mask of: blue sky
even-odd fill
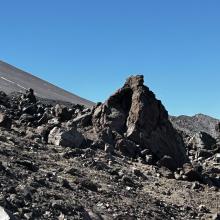
[[[163,102],[170,114],[174,115],[203,113],[220,118],[220,94],[219,90],[220,74],[220,0],[214,0],[136,0],[35,0],[0,0],[0,59],[30,72],[59,86],[93,101],[103,101],[124,83],[125,78],[132,74],[141,73],[145,76],[145,82]]]

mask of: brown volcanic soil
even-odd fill
[[[211,213],[217,213],[217,203],[218,193],[217,188],[199,184],[200,189],[192,189],[195,183],[184,181],[179,181],[171,177],[172,173],[164,168],[159,168],[155,166],[147,165],[115,155],[113,158],[114,162],[110,164],[107,154],[100,150],[83,149],[74,154],[74,150],[56,146],[37,143],[26,138],[16,131],[9,132],[1,128],[0,135],[0,143],[1,147],[0,154],[1,161],[0,170],[0,178],[1,182],[0,187],[1,192],[0,197],[1,206],[9,210],[13,215],[19,219],[58,219],[58,217],[64,215],[66,219],[160,219],[203,219],[211,219]],[[93,214],[101,216],[100,218],[92,218]],[[70,155],[72,150],[72,156],[67,157],[67,151]],[[201,209],[201,205],[205,206],[204,210]]]

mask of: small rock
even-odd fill
[[[113,146],[109,144],[105,144],[105,152],[111,154],[115,153],[114,152],[114,147]]]
[[[37,110],[37,106],[34,104],[29,105],[24,107],[23,106],[22,113],[26,114],[33,115],[35,114]]]
[[[174,176],[173,172],[169,170],[169,169],[165,167],[161,167],[158,172],[164,177],[168,179],[173,179],[174,177]]]
[[[201,189],[202,186],[198,183],[196,182],[195,181],[192,185],[191,189],[192,189],[196,190]]]
[[[220,220],[220,214],[219,213],[215,213],[212,217],[212,220]]]
[[[78,148],[72,149],[67,148],[67,150],[63,153],[63,157],[67,159],[74,158],[74,157],[78,157],[84,154],[84,151],[83,150]]]
[[[91,210],[88,211],[88,215],[89,215],[87,219],[90,220],[103,220],[103,219],[100,214],[97,213]]]
[[[124,155],[130,157],[135,157],[137,153],[137,145],[133,142],[129,140],[123,139],[119,140],[118,140],[115,146],[116,149],[120,149],[118,150]]]
[[[154,164],[153,163],[153,156],[151,155],[146,155],[145,158],[145,162],[150,165]]]
[[[208,208],[205,206],[204,205],[200,205],[199,207],[199,211],[203,213],[209,213],[210,212]]]
[[[58,218],[58,220],[65,220],[65,216],[62,212]]]
[[[125,186],[134,187],[135,185],[135,184],[131,178],[127,176],[123,176],[122,179],[123,184],[127,185]]]
[[[34,94],[34,90],[31,88],[29,88],[26,92],[26,93],[24,97],[25,99],[26,97],[26,100],[30,103],[31,103],[35,104],[37,100],[36,99],[35,95]]]
[[[82,134],[75,129],[69,130],[65,130],[61,128],[55,127],[50,132],[48,138],[48,143],[53,144],[58,146],[71,147],[80,147],[84,140],[84,138]]]
[[[176,170],[177,165],[173,158],[170,156],[165,155],[163,158],[158,161],[158,165],[161,166],[163,166],[173,171]]]
[[[66,106],[60,105],[58,104],[56,105],[54,111],[55,109],[55,115],[58,119],[59,118],[60,121],[67,121],[71,119],[72,115],[73,114],[69,111],[68,110]]]
[[[88,189],[89,190],[94,191],[94,192],[98,191],[98,187],[97,184],[96,184],[91,181],[86,179],[87,180],[83,180],[81,183],[81,186]]]
[[[0,91],[0,105],[2,105],[8,107],[10,106],[9,101],[9,99],[7,95],[2,91]]]
[[[28,160],[17,160],[16,163],[25,167],[29,170],[35,172],[37,172],[39,169],[39,167],[34,163]]]
[[[175,172],[174,175],[175,179],[177,180],[181,180],[182,179],[180,174],[179,174]]]
[[[72,190],[72,188],[68,180],[67,179],[63,179],[62,186],[68,189]]]
[[[10,220],[10,217],[9,216],[4,209],[0,206],[0,219],[3,220]]]
[[[133,174],[139,177],[143,176],[143,174],[139,169],[135,168],[132,169]]]
[[[4,113],[0,113],[0,127],[3,127],[7,129],[10,129],[12,124],[12,120],[5,114]]]
[[[199,172],[198,168],[195,167],[191,164],[187,163],[183,165],[183,170],[184,174],[190,182],[191,181],[200,181],[201,179],[201,174]]]

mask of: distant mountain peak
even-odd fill
[[[220,119],[216,119],[207,115],[200,113],[193,116],[187,116],[183,115],[179,116],[170,116],[170,119],[176,129],[181,130],[187,133],[187,134],[191,134],[196,133],[201,131],[206,133],[210,135],[215,138],[219,135],[218,134],[215,128],[216,128],[216,124],[219,123]]]

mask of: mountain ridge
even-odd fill
[[[181,116],[170,116],[170,119],[174,127],[178,130],[180,130],[186,132],[186,133],[191,135],[201,131],[206,133],[214,137],[215,139],[218,135],[218,134],[215,128],[216,125],[220,120],[210,116],[200,113],[193,116],[179,115]]]
[[[94,103],[79,96],[65,90],[42,79],[18,68],[5,62],[0,60],[0,90],[4,91],[7,95],[13,92],[19,92],[17,91],[23,92],[27,89],[29,88],[33,88],[35,90],[35,94],[41,98],[64,101],[69,102],[75,104],[80,104],[90,108],[94,105]]]

